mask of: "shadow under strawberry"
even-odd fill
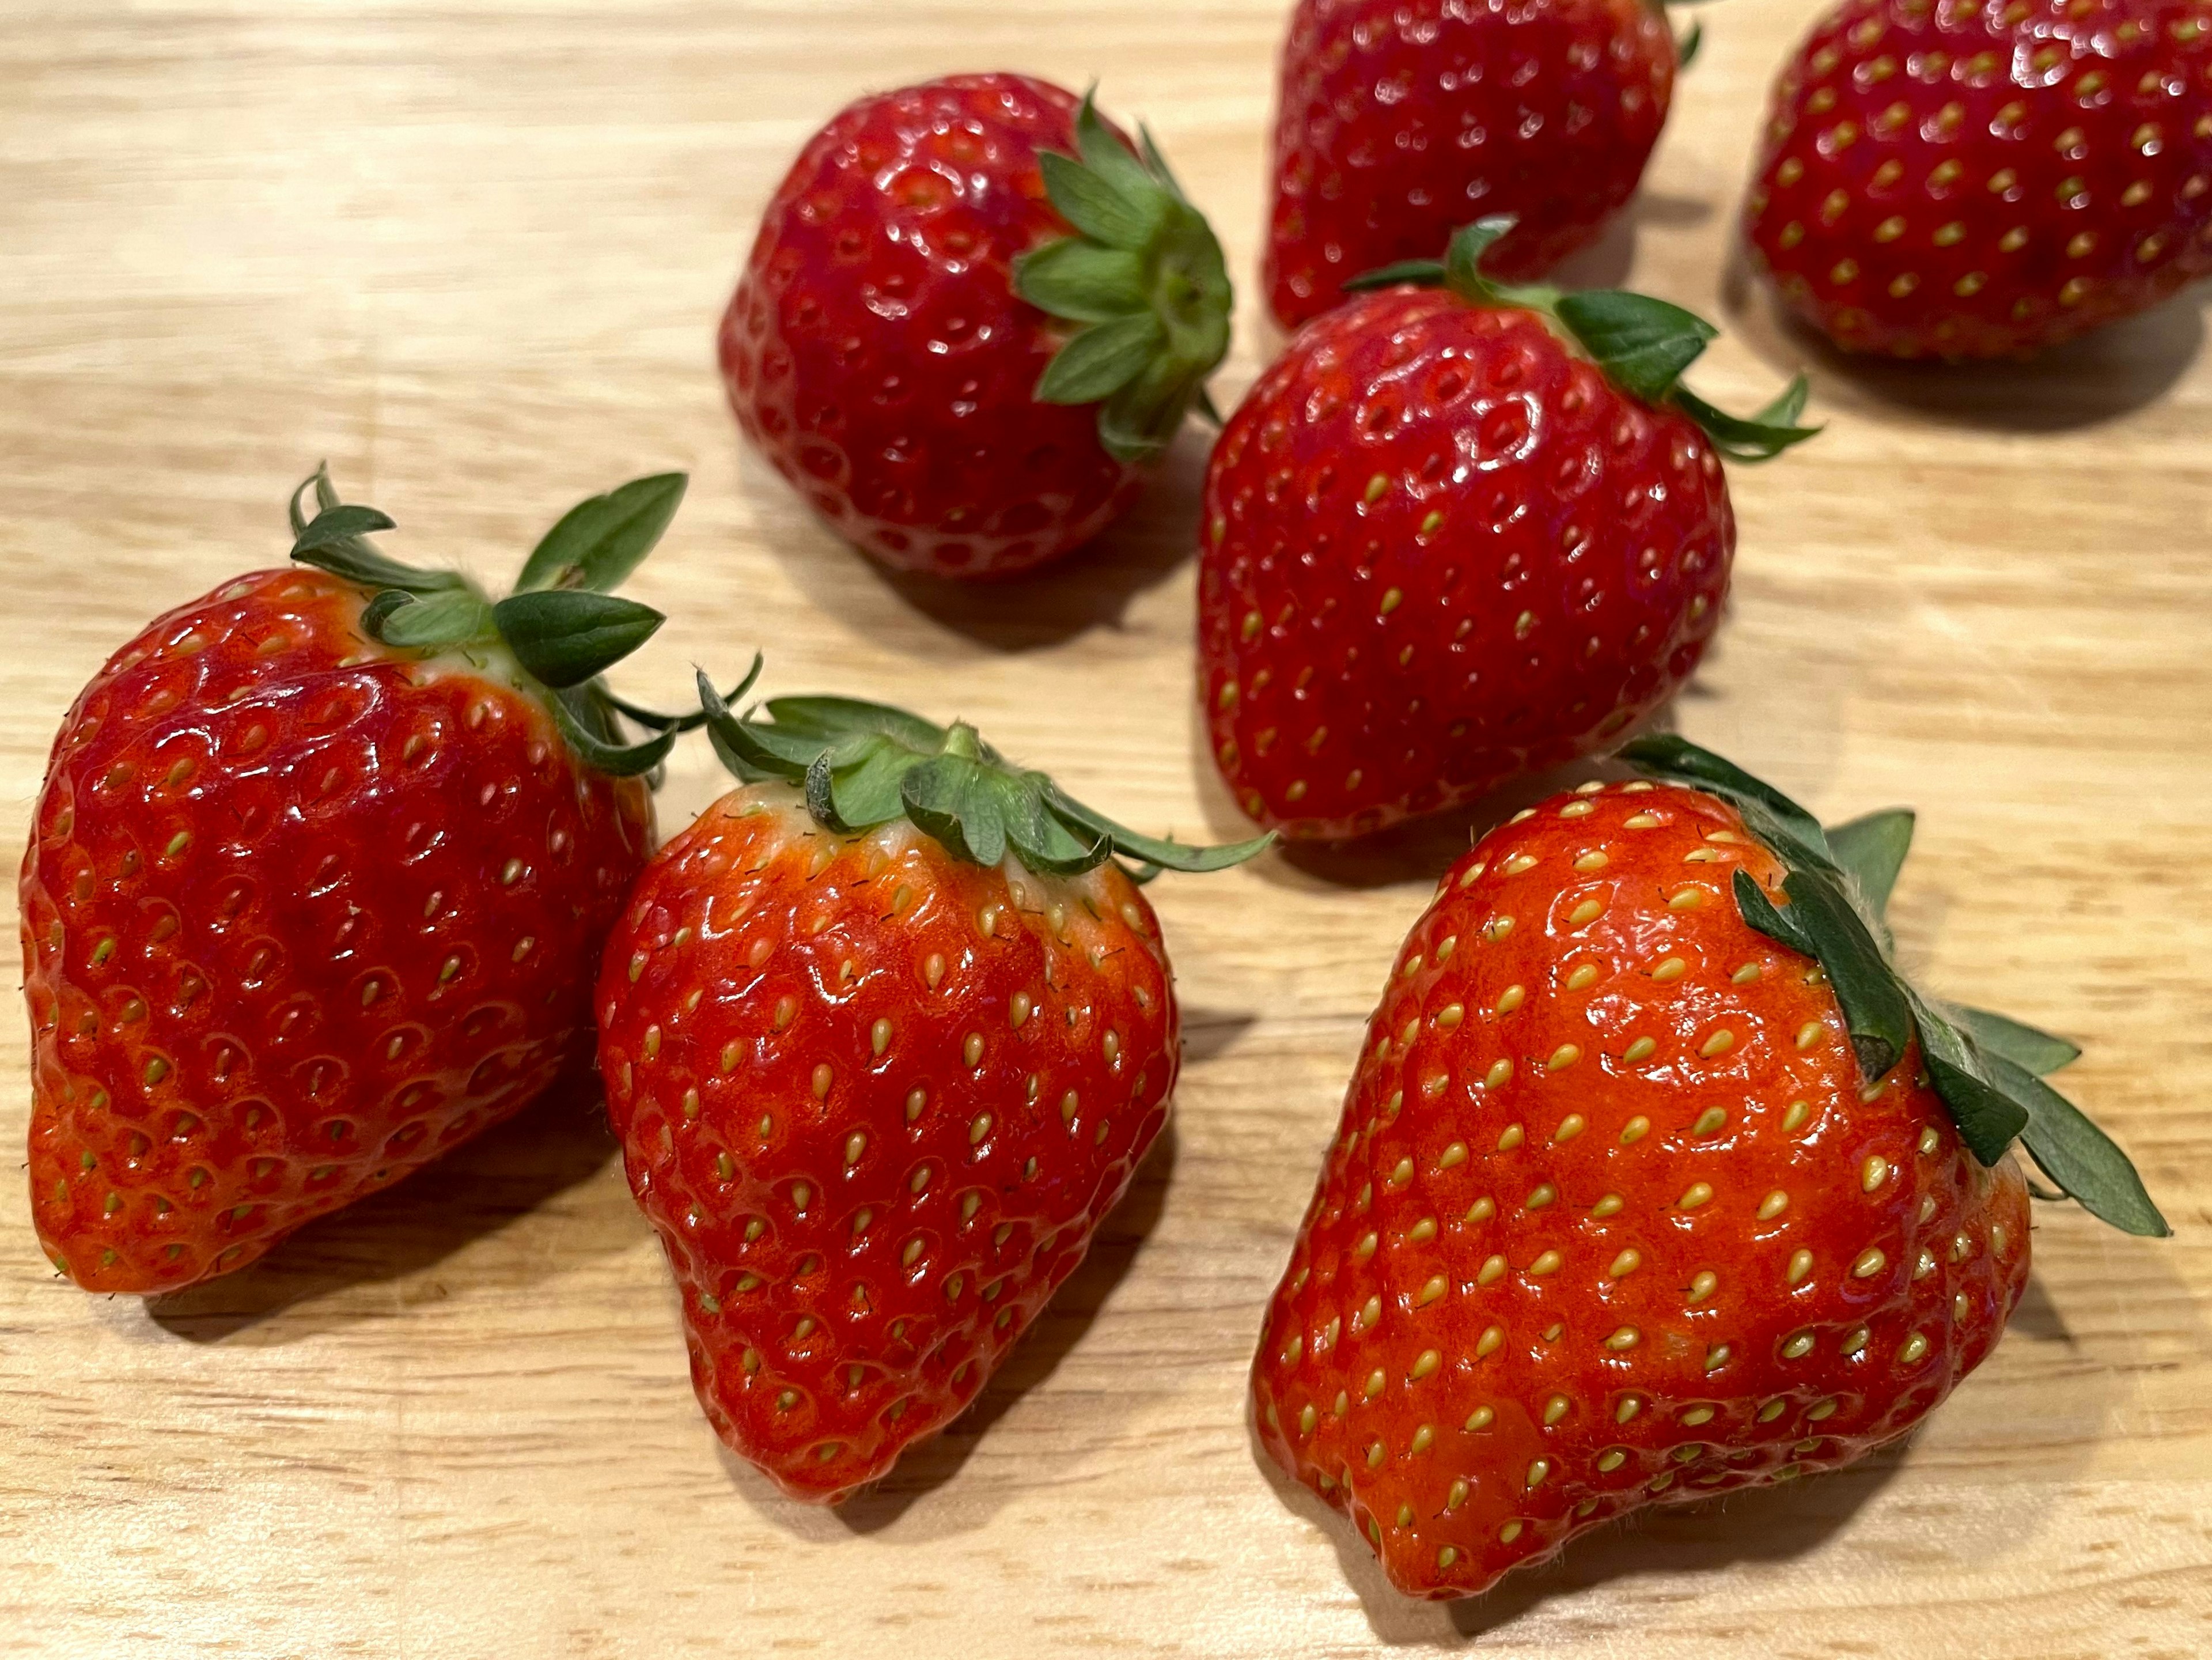
[[[2095,426],[2129,415],[2163,397],[2189,370],[2203,345],[2212,286],[2197,283],[2154,307],[2024,360],[1996,359],[1955,365],[1931,360],[1904,361],[1842,350],[1787,313],[1768,286],[1753,274],[1741,236],[1731,238],[1721,287],[1721,306],[1734,331],[1763,362],[1781,373],[1809,370],[1820,382],[1826,408],[1842,413],[1856,404],[1884,406],[1951,425],[2006,432],[2055,433]]]
[[[860,632],[874,633],[880,625],[879,615],[906,608],[991,650],[1012,654],[1054,646],[1092,629],[1119,627],[1136,599],[1173,576],[1195,556],[1199,499],[1212,433],[1193,423],[1158,462],[1136,506],[1088,545],[1046,567],[1006,579],[959,581],[886,570],[795,509],[788,533],[779,528],[763,541],[812,605]],[[775,477],[747,451],[740,459],[741,474],[769,482]],[[765,481],[750,494],[764,503],[778,500]]]
[[[190,1342],[276,1344],[303,1335],[278,1317],[303,1304],[321,1303],[313,1328],[389,1316],[392,1305],[342,1298],[352,1287],[396,1281],[428,1271],[477,1240],[491,1236],[599,1174],[614,1160],[618,1148],[606,1124],[595,1077],[580,1068],[515,1117],[471,1140],[403,1183],[307,1225],[246,1269],[146,1302],[149,1319],[169,1335]],[[557,1269],[590,1231],[563,1229],[562,1249],[519,1254],[531,1280]],[[609,1250],[632,1243],[626,1232],[609,1239]]]
[[[966,1412],[939,1432],[913,1446],[882,1481],[831,1510],[799,1505],[782,1498],[762,1475],[724,1447],[720,1460],[735,1491],[766,1519],[801,1537],[824,1540],[898,1529],[903,1540],[931,1539],[974,1530],[1010,1499],[1033,1487],[1034,1456],[1000,1437],[1001,1462],[996,1470],[969,1474],[957,1488],[957,1500],[908,1515],[957,1476],[1023,1395],[1048,1381],[1089,1330],[1127,1274],[1162,1215],[1177,1156],[1177,1124],[1172,1114],[1133,1177],[1125,1197],[1101,1225],[1080,1267],[1063,1283]],[[1134,1398],[1133,1392],[1118,1389],[1058,1408],[1059,1421],[1043,1431],[1061,1448],[1075,1439],[1072,1420],[1080,1418],[1083,1438],[1096,1444],[1111,1442],[1110,1408]]]

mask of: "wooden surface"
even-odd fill
[[[1808,0],[1740,0],[1718,9],[1633,214],[1578,274],[1635,282],[1729,323],[1694,380],[1741,406],[1808,361],[1828,433],[1778,465],[1733,470],[1742,536],[1733,616],[1679,721],[1832,815],[1915,800],[1923,830],[1896,903],[1904,952],[1933,984],[2083,1039],[2075,1091],[2133,1151],[2179,1234],[2142,1243],[2044,1210],[2028,1299],[1997,1353],[1911,1445],[1851,1473],[1604,1534],[1482,1601],[1446,1608],[1396,1600],[1346,1532],[1261,1468],[1243,1421],[1243,1370],[1391,948],[1468,826],[1158,887],[1190,1033],[1177,1123],[1081,1271],[968,1419],[840,1515],[792,1507],[721,1452],[691,1400],[667,1277],[590,1102],[556,1103],[215,1286],[160,1304],[88,1298],[46,1271],[15,1181],[0,1191],[0,1655],[328,1657],[1356,1655],[1387,1646],[1581,1657],[2175,1657],[2212,1651],[2212,447],[2202,292],[2034,367],[1920,374],[1836,364],[1776,325],[1731,252],[1733,216],[1765,82],[1812,10]],[[403,550],[503,571],[571,500],[647,470],[690,468],[690,504],[633,592],[677,613],[624,684],[676,696],[694,658],[727,666],[763,645],[777,689],[848,689],[962,714],[1131,823],[1228,834],[1237,824],[1193,740],[1191,526],[1202,444],[1194,431],[1133,523],[1059,575],[982,595],[897,585],[827,538],[739,444],[712,373],[711,329],[765,195],[807,131],[852,94],[957,68],[1027,68],[1145,115],[1221,230],[1249,297],[1281,0],[0,0],[0,545],[9,605],[0,660],[0,857],[15,860],[51,733],[76,685],[150,613],[282,556],[282,494],[318,458],[406,525]],[[0,1143],[22,1145],[24,1032],[0,1025]],[[678,824],[715,791],[703,749],[684,751],[661,806]],[[1224,403],[1273,347],[1247,301]]]

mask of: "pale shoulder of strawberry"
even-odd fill
[[[442,658],[505,681],[543,702],[577,757],[596,770],[620,778],[653,772],[682,732],[697,727],[701,716],[667,716],[625,702],[608,688],[603,674],[646,642],[666,619],[659,611],[612,593],[653,550],[681,504],[688,480],[681,472],[642,477],[577,504],[541,538],[507,596],[495,600],[459,570],[421,568],[393,558],[367,540],[371,534],[397,528],[393,519],[374,507],[343,502],[323,467],[293,493],[289,511],[295,538],[289,557],[368,591],[360,627],[377,644],[412,656]],[[652,733],[635,744],[623,741],[619,716]],[[318,510],[309,518],[302,502],[312,491]]]
[[[1485,274],[1481,268],[1486,252],[1513,229],[1516,221],[1508,215],[1479,220],[1454,234],[1444,260],[1407,261],[1382,268],[1344,284],[1347,292],[1362,292],[1402,284],[1443,287],[1475,305],[1517,307],[1536,312],[1559,334],[1592,359],[1619,388],[1653,407],[1674,409],[1700,428],[1723,457],[1740,461],[1764,461],[1816,435],[1820,429],[1799,424],[1810,390],[1807,376],[1799,374],[1775,399],[1749,417],[1723,411],[1682,384],[1681,376],[1719,331],[1688,310],[1651,296],[1613,289],[1567,291],[1549,284],[1504,283]]]
[[[1674,735],[1654,735],[1630,743],[1619,757],[1648,777],[1702,792],[1727,802],[1786,869],[1779,906],[1747,872],[1737,871],[1732,890],[1744,921],[1756,931],[1819,962],[1836,994],[1863,1080],[1872,1087],[1905,1056],[1917,1037],[1928,1078],[1976,1160],[1994,1167],[2017,1139],[2057,1191],[2030,1188],[2041,1199],[2073,1198],[2100,1219],[2130,1234],[2162,1237],[2172,1232],[2126,1154],[2045,1079],[2079,1056],[2075,1044],[2001,1014],[1938,999],[1915,988],[1898,968],[1883,912],[1911,842],[1915,820],[1909,810],[1883,812],[1828,829],[1782,792],[1713,753]]]

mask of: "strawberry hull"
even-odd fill
[[[115,656],[77,699],[49,763],[20,885],[34,1066],[29,1154],[33,1219],[49,1256],[87,1290],[155,1293],[246,1265],[305,1221],[375,1191],[520,1110],[590,1052],[590,966],[651,842],[651,808],[644,785],[584,771],[537,700],[457,664],[399,660],[360,632],[365,593],[318,572],[293,568],[247,575],[160,619]]]
[[[1014,292],[1015,261],[1070,232],[1046,195],[1038,153],[1076,150],[1076,97],[1025,76],[960,76],[856,101],[807,144],[768,207],[745,271],[720,324],[718,354],[730,403],[746,436],[831,527],[891,569],[958,578],[1013,575],[1055,560],[1095,536],[1133,504],[1144,475],[1102,446],[1096,407],[1040,402],[1034,394],[1066,330]]]
[[[1350,1517],[1401,1591],[1434,1599],[1480,1594],[1512,1567],[1549,1559],[1577,1534],[1650,1504],[1690,1502],[1844,1464],[1911,1428],[1989,1353],[2024,1287],[2028,1265],[2027,1188],[2010,1156],[1985,1169],[1967,1152],[1913,1047],[1875,1085],[1863,1085],[1835,994],[1816,964],[1747,926],[1729,898],[1734,871],[1772,887],[1782,868],[1727,804],[1691,789],[1630,783],[1553,798],[1486,837],[1455,867],[1406,941],[1374,1017],[1316,1191],[1267,1317],[1251,1377],[1255,1420],[1272,1457]]]

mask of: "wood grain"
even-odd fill
[[[1911,1445],[1851,1473],[1604,1534],[1481,1601],[1445,1608],[1396,1600],[1346,1533],[1256,1461],[1241,1408],[1247,1355],[1391,948],[1468,825],[1158,887],[1191,1027],[1177,1125],[1093,1255],[972,1415],[839,1516],[791,1507],[720,1452],[690,1399],[671,1292],[591,1101],[555,1102],[227,1281],[160,1304],[88,1298],[44,1271],[19,1184],[0,1187],[0,1655],[653,1657],[734,1653],[1359,1655],[1390,1647],[1587,1657],[2183,1657],[2212,1649],[2212,450],[2201,292],[2034,365],[1951,374],[1839,364],[1777,325],[1733,252],[1733,216],[1766,79],[1811,15],[1809,0],[1741,0],[1718,11],[1635,210],[1577,275],[1634,282],[1730,324],[1694,378],[1740,404],[1809,362],[1827,434],[1778,465],[1734,473],[1742,541],[1733,618],[1679,721],[1832,816],[1911,800],[1923,830],[1897,903],[1905,952],[1934,986],[2054,1025],[2087,1043],[2076,1091],[2132,1149],[2179,1231],[2162,1244],[2120,1238],[2066,1209],[2042,1213],[2030,1298],[1995,1357]],[[711,327],[766,193],[808,130],[854,93],[957,68],[1024,67],[1146,114],[1249,274],[1282,0],[0,0],[0,540],[10,607],[0,665],[0,855],[13,861],[59,713],[106,650],[154,611],[282,554],[281,495],[318,457],[406,525],[405,549],[501,569],[574,498],[648,469],[689,467],[692,497],[637,594],[676,613],[629,683],[672,696],[693,660],[728,666],[763,645],[782,689],[837,685],[967,716],[1129,821],[1194,832],[1237,827],[1192,738],[1190,530],[1202,447],[1190,434],[1136,520],[1085,561],[1018,588],[961,595],[888,581],[822,533],[738,444],[712,373]],[[22,1144],[23,1031],[0,1038],[0,1142]],[[715,792],[703,751],[686,751],[663,800],[672,824]],[[1276,342],[1248,314],[1221,392],[1237,393]]]

